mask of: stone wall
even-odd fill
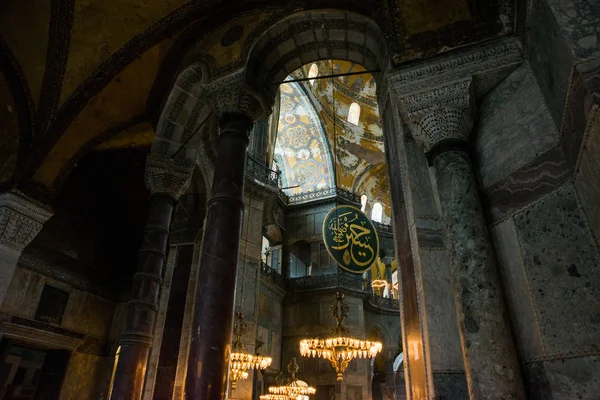
[[[560,17],[563,25],[557,25],[556,14],[559,8],[568,14],[579,15],[577,10],[567,10],[557,2],[532,0],[531,31],[528,44],[530,62],[522,65],[481,100],[479,118],[475,133],[476,152],[490,226],[527,389],[531,399],[595,399],[600,388],[600,354],[597,347],[600,329],[598,290],[600,286],[600,252],[598,244],[599,162],[598,108],[594,76],[598,76],[598,62],[586,61],[571,69],[571,61],[586,52],[573,39],[577,31],[569,32],[564,13]],[[576,7],[583,7],[583,3],[575,2]]]
[[[349,399],[367,399],[370,391],[370,369],[369,360],[361,359],[352,361],[344,374],[344,383],[336,387],[336,375],[335,371],[329,362],[322,359],[301,357],[299,350],[299,341],[304,338],[311,337],[324,337],[330,334],[335,324],[328,308],[335,302],[335,293],[331,291],[290,292],[286,297],[283,308],[282,355],[282,362],[285,366],[292,357],[296,357],[300,367],[298,378],[317,388],[317,399],[328,399],[327,395],[331,387],[336,389],[336,400]],[[349,329],[349,335],[366,338],[365,319],[362,296],[346,293],[345,300],[350,309],[348,317],[343,324]]]
[[[437,194],[433,176],[424,153],[411,139],[404,135],[404,130],[399,127],[394,129],[395,141],[389,141],[387,152],[391,152],[394,145],[401,173],[400,178],[403,189],[409,238],[414,267],[413,276],[407,276],[408,268],[401,277],[407,282],[414,279],[416,287],[416,299],[419,316],[420,333],[413,329],[412,336],[405,344],[405,352],[408,345],[408,353],[414,363],[424,359],[426,372],[425,384],[430,399],[464,399],[468,398],[453,292],[450,281],[449,257],[445,247],[444,238],[440,217]],[[418,336],[423,344],[423,352],[417,351],[419,343]],[[410,300],[405,298],[403,306],[405,310]],[[402,126],[399,121],[394,125]]]
[[[267,277],[261,277],[258,306],[258,319],[257,340],[262,342],[261,354],[268,354],[272,359],[272,364],[268,371],[280,371],[283,367],[284,371],[286,364],[282,363],[281,354],[282,323],[283,313],[283,298],[285,293],[283,289],[273,282]]]
[[[110,331],[116,304],[109,300],[77,289],[24,268],[17,266],[6,296],[0,308],[5,318],[16,317],[21,318],[19,324],[35,327],[42,334],[53,336],[56,343],[48,342],[44,344],[49,348],[60,348],[71,347],[72,352],[67,369],[61,393],[61,399],[97,398],[103,393],[107,395],[114,358],[106,351],[110,345]],[[68,292],[69,296],[60,324],[34,321],[44,285],[47,285]],[[34,348],[37,344],[33,338],[24,336],[20,338],[25,346],[30,345]]]
[[[241,339],[248,353],[255,354],[258,326],[259,297],[262,236],[262,227],[264,208],[264,201],[259,197],[246,192],[244,199],[244,210],[238,267],[235,303],[235,312],[244,312],[244,321],[248,327],[246,333]],[[241,380],[237,383],[237,388],[231,392],[230,399],[251,399],[256,371],[248,371],[249,375],[247,379]],[[263,355],[269,355],[270,351],[264,348],[259,352]]]
[[[582,399],[594,399],[600,389],[600,354],[597,348],[600,337],[599,299],[600,291],[600,253],[574,186],[569,182],[546,197],[530,205],[493,227],[491,231],[495,241],[509,307],[511,314],[527,385],[532,399],[571,399],[575,396]]]
[[[320,204],[315,204],[288,208],[285,217],[285,229],[282,265],[284,277],[298,277],[308,275],[308,264],[313,263],[313,267],[311,274],[317,275],[324,273],[332,273],[327,267],[333,265],[332,261],[326,266],[321,266],[321,253],[324,249],[319,247],[323,243],[322,236],[322,226],[327,213],[335,206],[335,202],[331,200]],[[305,250],[296,247],[298,242],[307,243],[305,244],[310,247]],[[326,255],[324,259],[330,261]]]

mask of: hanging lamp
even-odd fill
[[[231,388],[235,390],[238,380],[248,378],[248,370],[255,369],[260,370],[264,370],[270,366],[272,362],[272,358],[251,354],[246,352],[245,347],[241,342],[241,338],[247,329],[247,325],[244,321],[244,314],[238,311],[235,316],[234,329],[233,327],[234,339],[232,345],[232,351],[230,355],[229,377],[231,384]]]
[[[324,244],[329,254],[337,263],[338,289],[339,291],[339,267],[353,274],[361,274],[367,271],[377,259],[379,251],[379,241],[376,229],[370,219],[358,208],[350,205],[343,204],[336,206],[328,213],[323,222],[322,232]],[[348,316],[349,308],[344,299],[344,294],[338,291],[335,302],[330,308],[330,312],[336,322],[331,335],[325,338],[306,338],[301,340],[299,344],[301,355],[305,357],[319,357],[328,360],[335,369],[338,383],[343,381],[343,374],[352,359],[359,358],[373,358],[382,350],[381,342],[366,341],[348,335],[349,331],[343,324],[344,319]],[[337,182],[337,144],[335,94],[332,84],[334,169],[334,182]],[[330,68],[333,72],[333,61]]]
[[[290,378],[286,385],[282,385],[281,383],[277,386],[273,386],[269,387],[269,394],[277,396],[287,396],[288,399],[301,399],[316,393],[316,389],[310,386],[305,382],[296,378],[296,373],[298,372],[299,368],[295,357],[292,357],[287,367],[288,373],[290,374]]]
[[[332,335],[324,339],[318,338],[308,338],[300,341],[300,352],[303,357],[319,357],[328,360],[336,370],[338,383],[343,381],[343,374],[351,361],[356,358],[371,358],[376,356],[382,349],[382,343],[374,341],[367,341],[348,336],[348,329],[343,326],[343,321],[347,316],[349,312],[349,308],[344,299],[344,295],[338,292],[336,296],[336,303],[330,307],[331,314],[336,321],[336,325],[332,332]]]

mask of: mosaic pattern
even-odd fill
[[[286,83],[281,86],[281,102],[278,126],[278,133],[275,150],[275,155],[278,168],[282,170],[282,187],[295,187],[285,190],[287,195],[295,195],[335,187],[333,170],[330,151],[322,125],[318,116],[298,83]]]

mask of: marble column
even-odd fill
[[[47,207],[30,199],[19,193],[8,192],[0,195],[0,304],[2,303],[16,267],[19,258],[25,247],[29,244],[42,228],[47,219],[51,217],[52,213]]]
[[[385,278],[387,282],[388,294],[388,298],[393,298],[393,286],[392,269],[392,265],[391,265],[393,261],[394,260],[389,257],[385,257],[381,259],[384,264],[385,268]]]
[[[493,251],[479,198],[477,182],[470,159],[468,140],[473,124],[472,79],[466,78],[403,98],[402,103],[410,122],[414,139],[424,150],[434,168],[446,238],[449,253],[452,282],[470,398],[478,400],[503,399],[525,399],[523,385],[515,347],[510,330]]]
[[[157,312],[171,218],[177,200],[187,187],[191,178],[193,166],[174,162],[163,156],[152,153],[148,157],[146,167],[146,184],[151,193],[149,211],[144,233],[144,240],[139,253],[137,271],[133,278],[132,298],[128,304],[125,329],[121,336],[119,343],[121,347],[110,400],[136,400],[141,398],[149,353],[152,342]]]
[[[200,262],[201,268],[198,274],[195,305],[185,390],[185,398],[189,400],[215,400],[225,398],[227,389],[229,356],[231,349],[231,344],[240,240],[244,204],[243,200],[248,140],[253,121],[266,112],[266,108],[258,95],[245,84],[239,82],[218,89],[211,99],[214,111],[219,117],[219,134],[217,146],[217,157],[211,195],[209,202]]]

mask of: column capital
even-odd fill
[[[146,186],[152,194],[156,194],[161,193],[169,195],[177,200],[186,190],[191,180],[194,165],[178,160],[174,160],[161,154],[151,153],[147,156],[145,172],[145,178]]]
[[[0,195],[0,245],[2,245],[20,252],[29,244],[42,228],[44,223],[54,214],[49,207],[41,203],[35,201],[18,192],[7,192]]]
[[[474,102],[472,79],[469,75],[469,77],[442,84],[438,86],[404,96],[399,99],[403,110],[406,116],[413,138],[426,152],[430,152],[435,146],[445,141],[462,142],[467,142],[473,126]]]
[[[270,114],[273,101],[266,93],[262,93],[257,89],[246,82],[243,72],[239,72],[217,80],[212,82],[204,88],[204,95],[207,100],[212,106],[214,111],[220,119],[224,114],[232,113],[243,114],[249,117],[253,122],[261,117],[265,117]]]
[[[386,268],[390,267],[391,269],[391,266],[395,258],[394,256],[386,256],[381,258],[381,262],[386,266]]]

